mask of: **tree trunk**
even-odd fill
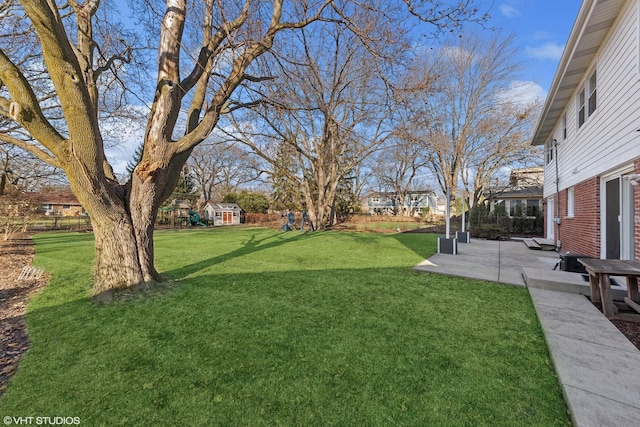
[[[95,214],[91,216],[95,240],[95,251],[93,295],[99,300],[106,301],[111,299],[115,291],[141,286],[145,283],[139,259],[139,251],[131,218],[123,211],[119,219],[104,216],[100,217]]]
[[[154,261],[155,257],[154,252],[153,232],[158,210],[160,203],[157,193],[160,188],[155,178],[150,178],[143,183],[134,172],[132,179],[132,190],[129,196],[129,208],[139,260],[144,282],[151,283],[157,281],[161,281],[161,277],[155,268]]]
[[[154,252],[153,235],[154,225],[157,214],[157,208],[147,208],[152,204],[147,202],[139,195],[130,201],[131,211],[127,213],[123,208],[117,217],[111,215],[105,216],[89,212],[91,217],[95,238],[95,250],[94,279],[93,294],[98,300],[107,301],[111,299],[115,292],[126,289],[146,288],[162,280],[154,265]]]
[[[177,181],[175,170],[179,170],[180,166],[179,162],[173,162],[171,167],[157,168],[150,174],[141,174],[147,179],[141,179],[138,173],[133,174],[129,192],[125,193],[122,188],[104,186],[93,187],[86,184],[80,185],[74,180],[70,181],[73,189],[90,216],[95,237],[95,251],[93,295],[99,300],[104,301],[110,300],[117,291],[150,286],[162,280],[154,265],[154,252],[153,233],[159,205],[164,201]]]

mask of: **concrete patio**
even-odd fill
[[[574,425],[579,427],[624,426],[640,426],[640,351],[585,297],[589,295],[589,284],[580,274],[553,270],[559,259],[557,252],[529,250],[522,242],[473,240],[468,244],[458,244],[458,255],[436,254],[415,267],[415,270],[491,281],[509,285],[527,287],[537,313]],[[612,289],[614,300],[623,298],[627,294],[623,281]]]

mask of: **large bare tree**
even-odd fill
[[[344,2],[328,0],[262,1],[188,0],[144,1],[136,3],[149,18],[149,37],[156,52],[155,87],[146,124],[142,157],[126,185],[119,184],[105,156],[105,143],[100,125],[105,110],[122,103],[123,98],[106,97],[103,88],[132,84],[122,78],[136,51],[130,39],[97,24],[110,22],[100,12],[113,3],[105,1],[4,0],[0,12],[12,15],[11,25],[4,25],[0,53],[0,114],[12,123],[11,132],[0,133],[2,141],[21,147],[49,164],[64,170],[72,189],[91,217],[95,238],[95,275],[93,289],[95,295],[110,296],[114,290],[152,284],[161,279],[154,265],[153,228],[159,206],[171,193],[192,150],[208,136],[224,113],[252,101],[249,86],[262,78],[252,73],[252,64],[273,47],[278,33],[298,30],[319,20],[337,22],[356,32],[360,23],[350,18]],[[450,4],[438,2],[405,0],[415,17],[431,13],[438,26],[453,25],[476,14],[471,0]],[[44,84],[36,86],[29,75],[37,62],[43,65],[37,70]],[[18,49],[7,42],[9,36],[20,38],[26,34],[24,48]],[[352,8],[372,9],[384,6],[386,2],[361,4],[353,1]],[[52,94],[48,104],[40,102],[39,87],[50,89]]]
[[[417,131],[429,144],[431,151],[430,166],[443,193],[448,188],[455,193],[461,178],[466,191],[474,195],[473,200],[477,202],[486,185],[501,168],[527,161],[532,155],[529,145],[531,126],[535,122],[538,103],[534,100],[517,97],[512,86],[517,79],[520,64],[515,61],[515,48],[511,37],[503,37],[498,33],[488,40],[471,33],[467,33],[440,48],[439,54],[428,57],[422,66],[433,79],[425,95],[411,95],[416,99],[422,98],[423,102],[416,100],[413,104],[419,107],[415,114],[423,124]]]
[[[340,181],[350,174],[356,166],[391,135],[392,110],[384,81],[371,64],[377,60],[358,39],[357,35],[343,27],[333,26],[322,32],[301,31],[288,52],[286,65],[281,59],[282,71],[277,87],[272,87],[268,96],[269,102],[252,109],[253,114],[246,115],[236,122],[236,130],[242,135],[241,140],[272,165],[276,172],[286,174],[291,181],[296,182],[303,196],[306,208],[317,229],[321,229],[332,222],[331,214]],[[296,168],[282,168],[273,152],[282,144],[288,147]]]

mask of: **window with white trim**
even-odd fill
[[[567,217],[574,217],[574,199],[575,201],[574,194],[574,187],[570,187],[567,191]]]
[[[553,140],[549,140],[551,141],[548,141],[545,147],[546,149],[546,163],[548,164],[552,162],[554,158],[554,145]]]
[[[596,111],[597,107],[597,73],[595,69],[589,80],[589,88],[588,109],[589,117]]]
[[[578,128],[582,127],[590,117],[594,114],[597,109],[597,72],[595,69],[579,92],[577,98],[577,114]]]

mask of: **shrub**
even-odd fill
[[[472,237],[485,239],[492,240],[504,240],[508,238],[508,229],[504,227],[494,224],[482,224],[479,226],[471,229],[471,233]]]

